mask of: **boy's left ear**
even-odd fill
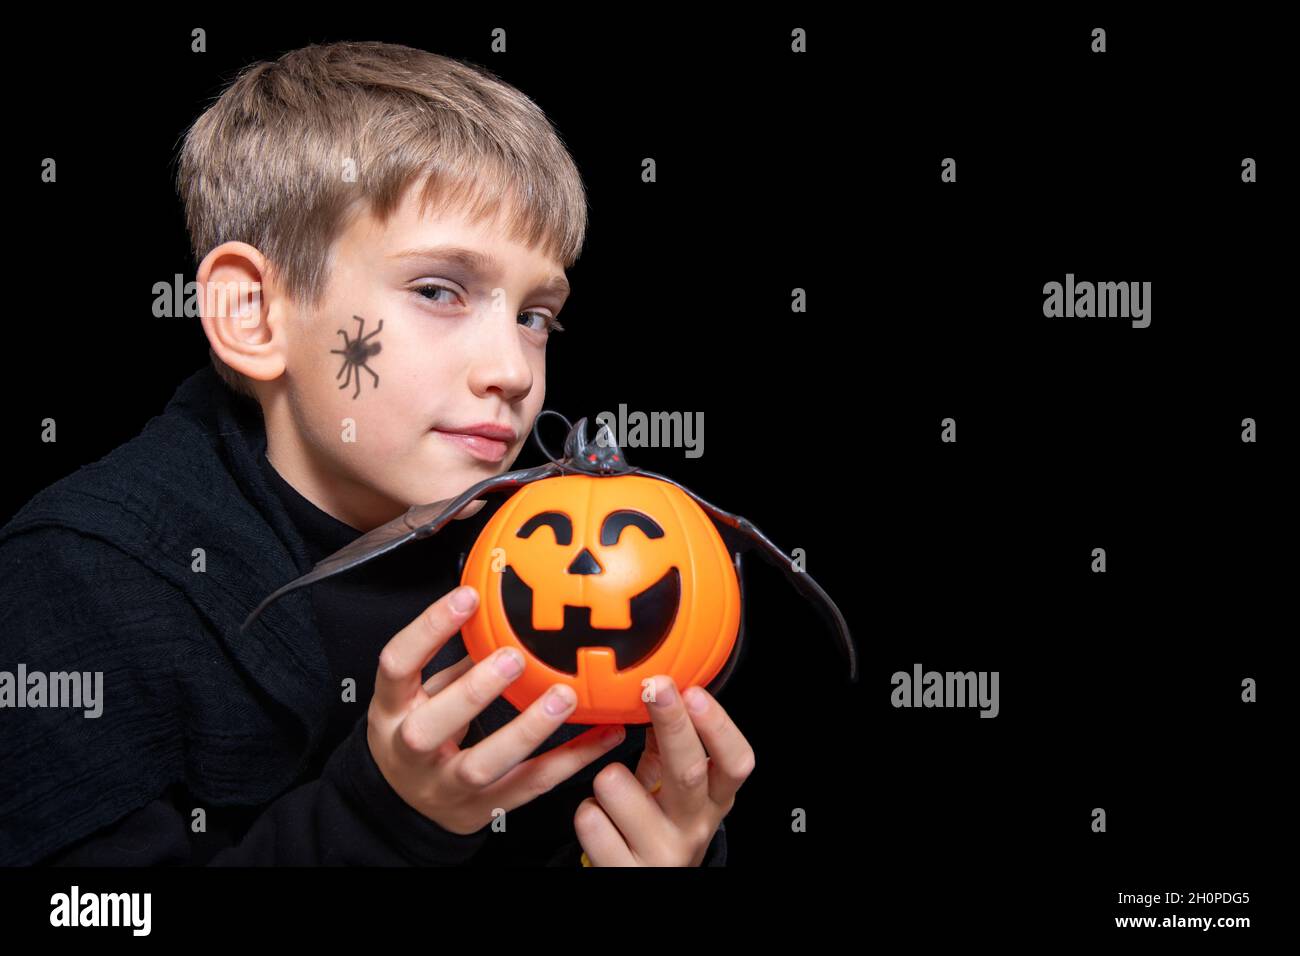
[[[283,342],[275,336],[269,320],[273,297],[268,296],[263,286],[268,266],[266,258],[253,246],[240,242],[227,242],[213,249],[200,264],[197,276],[201,322],[213,352],[228,366],[249,378],[266,382],[279,377],[285,370]]]

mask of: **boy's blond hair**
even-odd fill
[[[586,194],[576,165],[543,111],[526,96],[481,67],[408,47],[377,42],[343,42],[302,48],[245,68],[187,132],[179,157],[177,182],[196,263],[224,241],[244,241],[260,249],[289,296],[311,308],[318,305],[326,286],[330,246],[353,216],[366,209],[384,223],[409,185],[423,178],[420,200],[424,212],[461,209],[477,223],[509,204],[515,212],[505,226],[508,236],[571,267],[582,249],[587,225]],[[209,350],[212,362],[224,381],[238,393],[254,396],[250,384]]]

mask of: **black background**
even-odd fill
[[[862,679],[853,687],[823,625],[776,571],[758,563],[747,578],[750,651],[722,701],[755,748],[758,764],[728,819],[730,873],[696,894],[575,874],[546,881],[560,894],[593,890],[636,936],[713,918],[737,932],[762,910],[730,908],[757,888],[776,893],[773,913],[805,929],[838,915],[833,932],[1008,940],[1031,930],[1062,939],[1173,934],[1180,945],[1199,930],[1115,930],[1113,915],[1251,915],[1252,930],[1220,930],[1235,946],[1263,935],[1280,820],[1279,713],[1289,687],[1279,649],[1293,627],[1282,603],[1282,575],[1295,569],[1285,537],[1282,456],[1295,434],[1280,405],[1293,361],[1281,217],[1293,209],[1279,140],[1294,111],[1282,98],[1283,31],[1255,14],[1147,24],[1094,9],[1081,16],[868,16],[853,22],[799,8],[738,15],[458,15],[418,10],[389,19],[191,15],[109,22],[71,35],[54,23],[24,38],[33,71],[11,112],[22,147],[7,151],[21,274],[9,328],[9,418],[16,434],[2,512],[10,516],[32,493],[133,436],[207,356],[198,320],[152,318],[153,283],[194,274],[174,185],[174,157],[186,128],[242,66],[311,42],[380,38],[471,60],[521,88],[550,115],[581,168],[591,201],[591,225],[560,334],[549,345],[547,405],[573,418],[619,408],[705,414],[704,457],[640,447],[629,458],[752,520],[784,549],[805,548],[809,572],[839,602],[859,645]],[[154,890],[155,935],[243,926],[194,901],[215,894],[243,914],[294,898],[276,876],[196,874],[190,879],[83,875],[82,888]],[[293,886],[383,909],[461,887],[456,906],[560,904],[525,875],[479,884],[467,876],[299,874]],[[925,669],[1000,671],[1001,715],[890,707],[891,673]],[[1152,324],[1043,318],[1042,285],[1076,280],[1152,282]],[[1115,903],[1118,892],[1249,891],[1250,905],[1149,910]],[[7,874],[8,890],[31,898],[12,918],[45,922],[47,893],[71,881]],[[368,924],[320,914],[291,925],[334,933]],[[39,182],[38,159],[58,159],[58,185]],[[808,54],[788,52],[794,26],[808,30]],[[490,53],[490,30],[507,29],[509,53]],[[189,53],[192,27],[206,28],[208,53]],[[1090,53],[1092,27],[1108,29],[1108,52]],[[58,444],[38,441],[44,417],[58,420]],[[1260,702],[1240,701],[1242,678],[1259,680]],[[940,421],[956,418],[959,442],[940,443]],[[792,288],[807,289],[808,313],[790,313]],[[940,183],[940,161],[957,158],[958,182]],[[1257,159],[1259,183],[1241,183],[1243,157]],[[1244,417],[1258,421],[1258,443],[1239,441]],[[1090,572],[1092,548],[1107,549],[1107,573]],[[1107,809],[1107,833],[1090,832],[1092,808]],[[639,180],[645,156],[657,159],[658,183]],[[792,809],[807,810],[808,833],[791,833]]]

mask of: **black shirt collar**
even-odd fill
[[[282,502],[291,519],[303,538],[312,561],[316,562],[340,549],[361,536],[362,532],[356,529],[325,512],[304,496],[278,473],[264,453],[258,458],[269,483]]]

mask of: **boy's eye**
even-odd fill
[[[519,318],[534,316],[541,320],[541,327],[533,326],[536,331],[543,331],[548,332],[564,330],[564,326],[555,318],[546,313],[534,311],[521,312]]]
[[[415,287],[413,291],[418,295],[435,304],[454,304],[445,300],[440,300],[436,297],[441,293],[449,295],[454,299],[458,298],[458,293],[454,290],[444,286],[432,284],[428,284]],[[527,311],[520,313],[519,317],[535,317],[540,320],[539,324],[529,325],[536,331],[550,332],[564,330],[564,326],[555,318],[546,313],[538,311]]]
[[[438,285],[424,285],[416,287],[414,291],[419,295],[433,302],[438,302],[435,297],[437,293],[445,293],[454,297],[457,295],[454,290]]]

